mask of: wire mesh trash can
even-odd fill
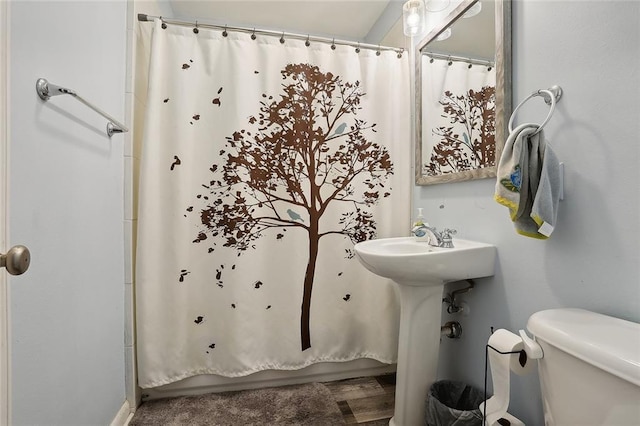
[[[449,380],[442,380],[436,382],[431,386],[426,403],[426,411],[425,426],[482,426],[483,421],[481,411],[478,406],[484,401],[483,392],[471,386],[461,382]]]

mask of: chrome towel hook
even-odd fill
[[[508,125],[509,132],[513,132],[513,124],[515,116],[519,108],[523,106],[527,101],[534,97],[539,96],[543,97],[547,105],[550,105],[550,109],[548,115],[540,125],[538,129],[534,134],[538,133],[548,122],[553,114],[557,102],[561,99],[563,92],[561,86],[555,85],[548,89],[541,89],[534,92],[522,101],[512,112]]]

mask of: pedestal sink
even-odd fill
[[[401,311],[398,354],[396,393],[394,415],[390,422],[390,426],[418,426],[424,424],[425,402],[429,387],[436,380],[440,333],[443,288],[445,282],[490,276],[494,274],[496,247],[491,245],[462,239],[453,239],[454,248],[433,247],[412,237],[401,237],[365,241],[355,245],[356,257],[367,269],[377,275],[392,279],[397,285],[400,297]]]

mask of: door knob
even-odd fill
[[[20,275],[27,271],[31,258],[30,253],[27,247],[20,245],[12,247],[6,254],[0,254],[0,267],[6,267],[7,271],[12,275]]]

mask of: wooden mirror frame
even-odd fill
[[[496,76],[495,99],[495,136],[496,164],[490,167],[434,176],[427,176],[422,174],[422,150],[423,146],[422,123],[422,49],[448,28],[479,0],[465,0],[457,7],[433,30],[418,44],[415,50],[415,112],[416,136],[415,179],[416,185],[428,185],[495,177],[497,166],[508,131],[507,124],[512,108],[511,26],[511,0],[495,0],[495,68]]]

